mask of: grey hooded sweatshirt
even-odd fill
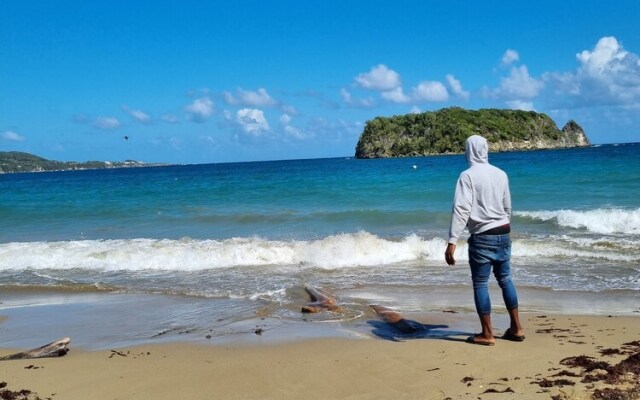
[[[461,173],[457,182],[451,219],[448,243],[455,244],[466,226],[471,234],[477,234],[509,223],[511,212],[511,201],[508,178],[505,172],[498,168],[489,164],[488,159],[488,144],[485,138],[474,134],[465,141],[465,154],[470,167]]]

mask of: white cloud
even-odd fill
[[[415,106],[413,106],[410,111],[411,114],[418,114],[422,112],[419,107]]]
[[[449,100],[449,94],[445,86],[441,82],[435,81],[423,81],[416,87],[413,90],[414,97],[418,100],[422,100],[430,102],[441,102]]]
[[[198,137],[198,142],[209,149],[210,150],[217,150],[220,148],[220,144],[217,142],[215,138],[209,135],[202,135]]]
[[[459,80],[458,80],[452,75],[447,73],[446,78],[447,82],[453,93],[457,96],[465,100],[468,100],[470,96],[469,92],[464,90]]]
[[[386,100],[396,103],[407,103],[411,101],[410,97],[404,94],[402,87],[396,87],[395,89],[388,91],[382,92],[381,95]]]
[[[298,110],[294,107],[290,105],[283,105],[282,107],[282,111],[287,114],[292,115],[297,115],[299,114]]]
[[[345,104],[352,107],[367,108],[371,108],[376,104],[372,98],[361,99],[353,98],[350,92],[343,88],[340,92],[342,98]]]
[[[582,68],[588,75],[600,77],[611,71],[619,71],[624,68],[623,61],[629,53],[621,48],[623,47],[618,43],[615,37],[603,37],[598,42],[592,52],[585,50],[576,55],[582,66]]]
[[[264,132],[268,132],[270,128],[262,110],[256,109],[243,108],[243,109],[237,111],[236,118],[237,123],[242,127],[243,131],[253,136],[261,136]]]
[[[290,137],[299,140],[303,140],[307,138],[300,130],[292,126],[288,125],[284,127],[284,129],[285,133]]]
[[[122,107],[125,112],[130,115],[133,119],[142,124],[147,125],[151,123],[151,117],[147,114],[141,110],[133,109],[132,109],[125,105],[125,106]]]
[[[120,122],[117,118],[113,117],[99,117],[94,121],[93,126],[99,129],[106,130],[113,130],[118,128],[122,126]]]
[[[168,113],[170,114],[165,114],[160,117],[161,120],[168,123],[174,124],[179,122],[179,121],[178,117],[174,114]]]
[[[194,100],[192,103],[185,106],[185,111],[189,119],[195,122],[201,123],[206,121],[213,113],[214,105],[211,99],[207,96]]]
[[[307,139],[307,136],[303,133],[297,128],[289,124],[293,121],[291,116],[285,113],[281,115],[279,119],[284,131],[287,136],[298,140],[302,140]]]
[[[226,103],[232,105],[237,105],[253,107],[268,107],[277,105],[277,103],[268,93],[265,88],[260,88],[256,91],[246,91],[240,88],[237,90],[235,95],[229,92],[224,92],[223,97]]]
[[[281,124],[286,125],[287,125],[291,122],[292,118],[291,116],[285,113],[280,116],[280,120]]]
[[[357,85],[363,88],[367,89],[383,91],[390,91],[400,86],[401,82],[399,74],[381,63],[378,66],[374,67],[367,73],[360,73],[355,79]]]
[[[532,102],[523,101],[519,100],[514,100],[510,101],[507,101],[506,103],[510,109],[528,111],[535,111],[534,107]]]
[[[547,81],[553,84],[556,90],[556,99],[561,105],[563,100],[568,102],[569,108],[599,105],[613,106],[618,105],[623,106],[636,105],[640,103],[640,56],[624,49],[621,43],[614,37],[602,37],[591,51],[585,50],[575,55],[579,65],[575,71],[546,73],[544,77]],[[569,95],[563,98],[562,95]]]
[[[596,90],[600,93],[608,94],[610,97],[624,102],[640,98],[640,59],[637,55],[624,50],[615,37],[604,37],[599,40],[592,52],[586,50],[576,55],[581,65],[578,72],[578,78],[589,92]]]
[[[503,55],[501,61],[501,65],[503,66],[507,66],[519,60],[519,53],[516,51],[511,49],[507,49]]]
[[[530,99],[536,97],[540,92],[544,86],[543,81],[534,79],[529,75],[527,67],[524,65],[511,68],[509,76],[502,78],[499,88],[494,93],[497,97],[511,100],[518,99]]]
[[[21,142],[25,140],[25,137],[13,131],[6,131],[1,135],[4,140],[16,142]]]

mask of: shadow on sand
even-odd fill
[[[462,331],[450,330],[448,325],[443,325],[423,324],[416,321],[402,318],[399,322],[391,323],[374,319],[366,322],[373,327],[372,333],[380,338],[392,341],[399,342],[411,339],[437,339],[464,342],[472,333]]]

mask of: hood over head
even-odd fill
[[[469,165],[471,166],[475,164],[484,164],[488,163],[488,144],[487,140],[483,137],[478,135],[471,135],[465,142],[465,154]]]

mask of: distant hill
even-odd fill
[[[100,161],[74,162],[63,162],[50,160],[24,152],[0,152],[0,173],[33,172],[74,170],[91,169],[116,168],[144,167],[151,166],[157,166],[163,164],[148,164],[137,161],[129,160],[120,162]]]
[[[367,122],[356,146],[355,158],[378,158],[460,153],[464,152],[464,141],[470,136],[476,134],[483,136],[489,141],[491,151],[508,151],[590,146],[590,143],[583,130],[575,121],[569,121],[560,131],[552,119],[545,114],[529,111],[494,109],[467,110],[459,107],[452,107],[437,111],[388,117],[379,117]]]

